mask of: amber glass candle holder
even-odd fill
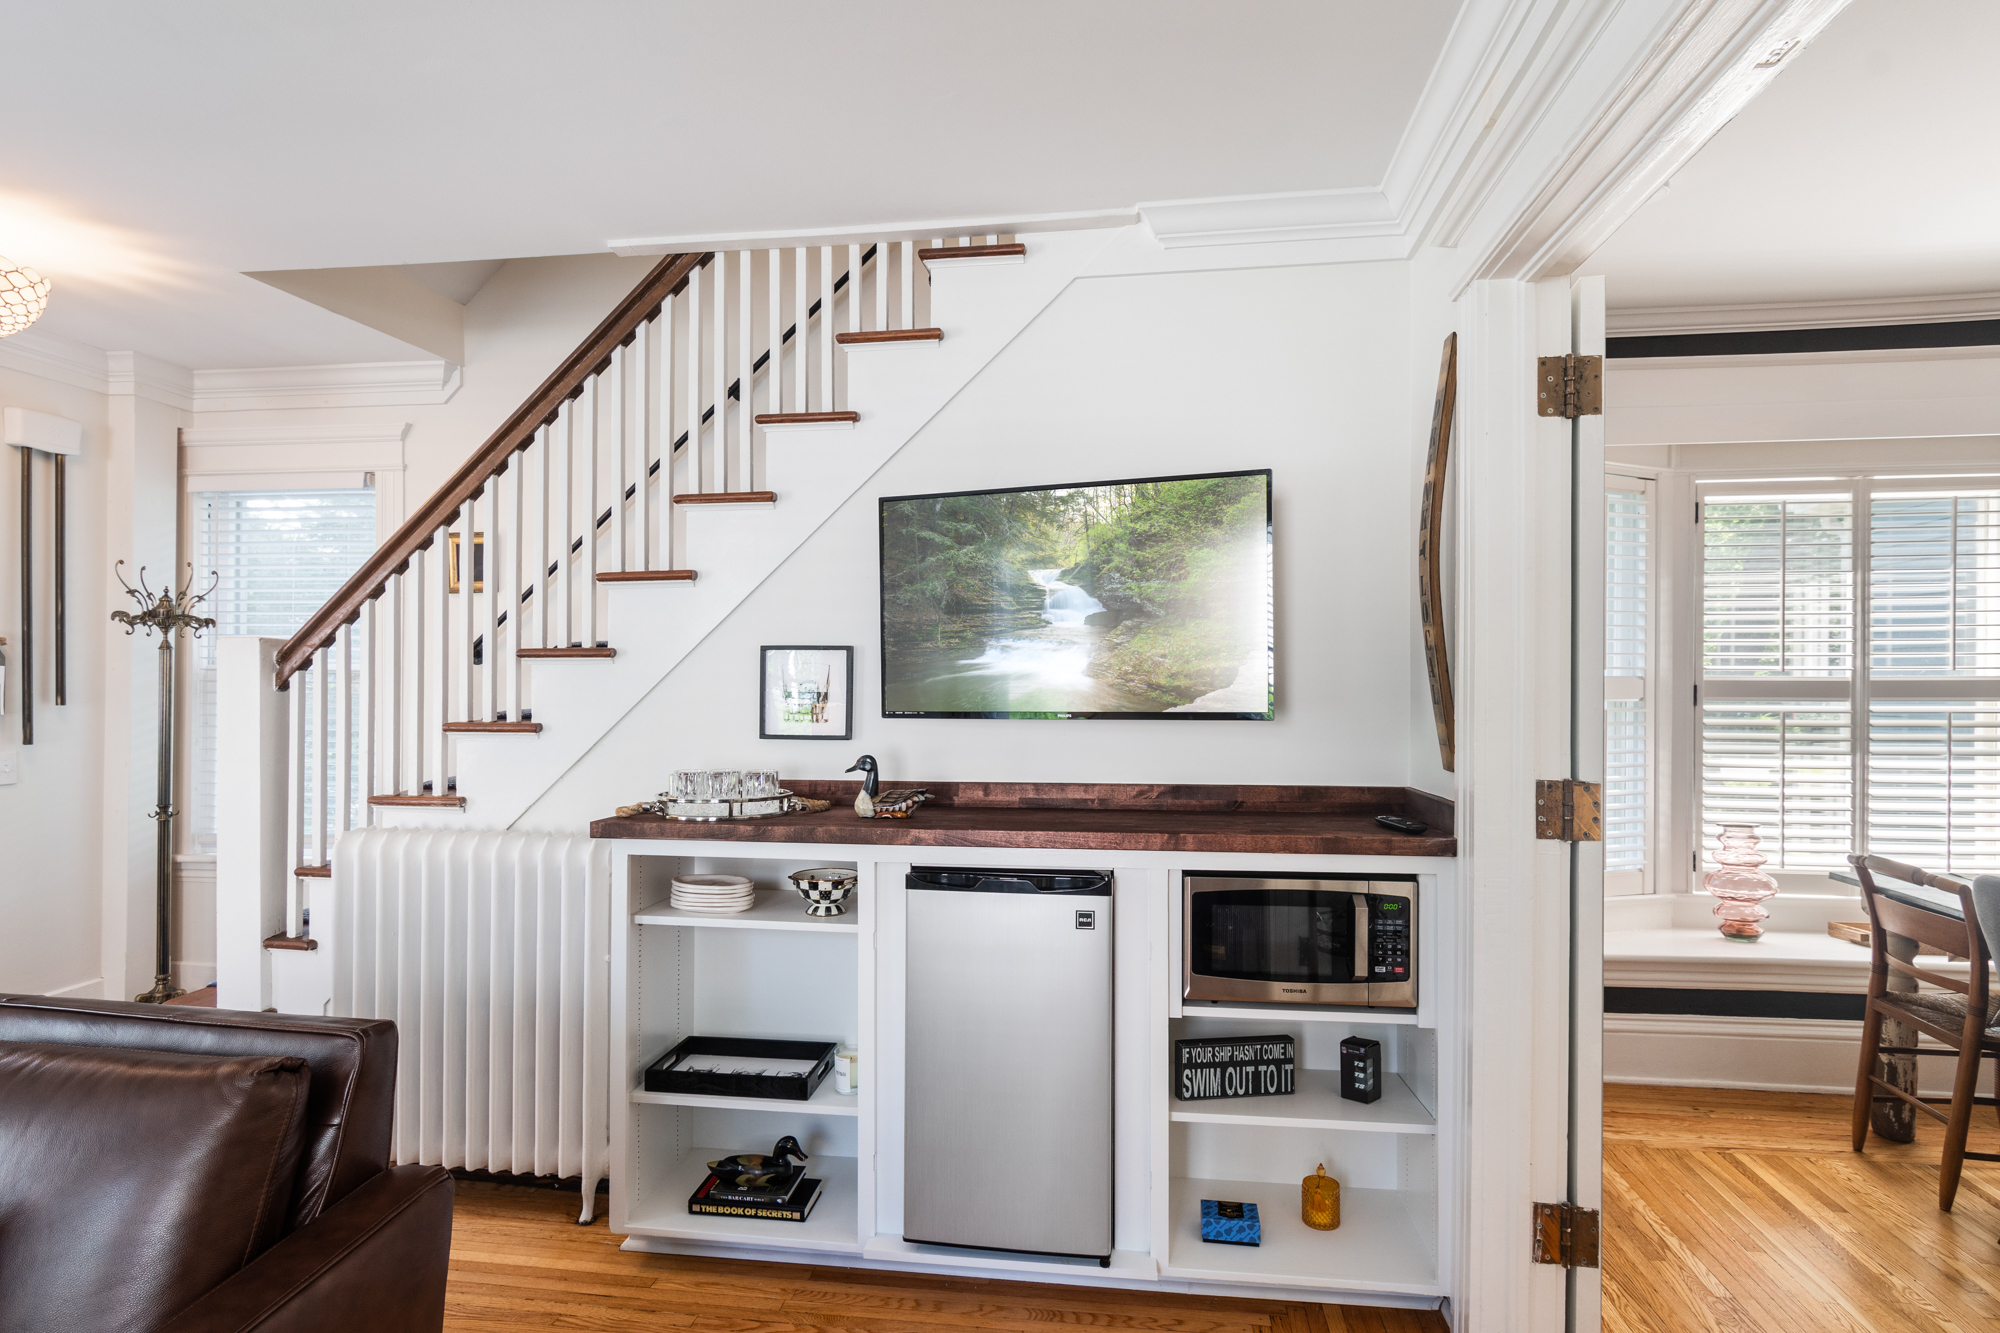
[[[1325,1231],[1337,1229],[1340,1224],[1340,1185],[1336,1179],[1327,1175],[1324,1165],[1320,1163],[1315,1174],[1304,1178],[1301,1187],[1301,1203],[1302,1219],[1309,1228]]]

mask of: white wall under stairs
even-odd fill
[[[695,582],[606,586],[606,618],[598,635],[618,652],[616,659],[550,660],[533,663],[536,734],[457,736],[456,772],[464,809],[382,808],[374,813],[378,826],[508,829],[623,718],[1073,281],[1117,233],[1094,231],[1032,237],[1025,264],[938,266],[932,277],[931,310],[942,341],[847,348],[847,403],[861,418],[851,429],[768,432],[765,472],[777,502],[761,506],[690,505],[685,516],[688,564],[700,575]],[[873,579],[871,570],[829,571],[827,577]]]

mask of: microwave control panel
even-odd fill
[[[1411,898],[1397,896],[1369,895],[1369,922],[1370,983],[1390,983],[1408,981],[1411,975]]]

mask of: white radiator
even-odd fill
[[[607,1172],[610,1133],[609,1006],[610,857],[607,848],[586,838],[515,833],[361,829],[344,834],[335,847],[331,903],[315,903],[314,924],[333,969],[331,1014],[395,1020],[399,1030],[400,1055],[392,1153],[397,1162],[524,1174],[582,1177],[584,1222],[593,1216],[596,1186]]]

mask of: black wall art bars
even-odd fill
[[[52,470],[52,519],[51,530],[53,703],[66,704],[66,458],[82,451],[82,425],[53,415],[8,407],[0,421],[5,443],[20,450],[20,637],[18,669],[22,745],[34,744],[36,642],[35,637],[36,546],[35,535],[35,455],[48,454]]]

